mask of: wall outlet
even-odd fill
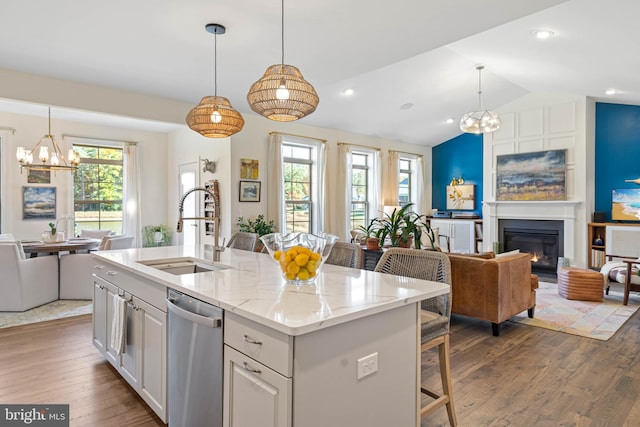
[[[376,352],[361,358],[357,360],[357,378],[358,380],[378,371],[378,353]]]

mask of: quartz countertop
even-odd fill
[[[291,336],[299,335],[389,310],[449,292],[450,287],[446,284],[324,264],[313,285],[287,284],[282,277],[279,267],[268,254],[229,249],[222,252],[220,262],[213,263],[225,268],[218,270],[192,274],[175,275],[144,265],[140,261],[188,257],[195,258],[211,263],[211,255],[203,250],[178,246],[144,248],[93,252],[94,257],[101,263],[116,265],[123,269],[222,308]]]

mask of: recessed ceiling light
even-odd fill
[[[607,89],[605,92],[606,95],[614,95],[620,93],[617,89]]]
[[[549,38],[554,35],[554,32],[553,31],[545,30],[537,30],[533,32],[537,39],[545,39]]]
[[[400,106],[401,111],[402,110],[407,110],[413,107],[413,104],[411,103],[406,103]]]
[[[455,120],[452,118],[447,118],[445,121],[446,124],[450,124],[454,123]]]
[[[345,88],[342,92],[342,94],[346,96],[350,96],[354,94],[354,90],[350,88],[346,89]]]

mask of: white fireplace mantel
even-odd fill
[[[559,201],[483,201],[484,209],[483,208],[484,223],[485,247],[490,248],[493,242],[498,242],[498,220],[503,219],[549,220],[560,220],[564,221],[564,256],[573,260],[575,257],[575,240],[576,214],[577,208],[584,202],[577,200],[563,200]]]

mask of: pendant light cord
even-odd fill
[[[284,0],[282,0],[281,3],[281,47],[282,51],[281,60],[281,65],[284,66]]]
[[[214,33],[214,96],[217,96],[217,29]]]
[[[479,75],[478,79],[479,85],[478,83],[479,90],[478,88],[479,104],[479,111],[483,111],[482,99],[481,80],[481,75],[482,69],[485,67],[481,66],[479,66],[477,67]]]

